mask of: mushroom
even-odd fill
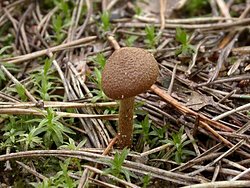
[[[130,147],[132,143],[133,125],[133,120],[134,102],[135,96],[146,91],[156,82],[158,74],[158,67],[157,62],[151,54],[144,50],[139,48],[131,47],[124,47],[117,50],[109,57],[105,66],[102,73],[102,88],[105,94],[111,99],[120,100],[119,116],[118,127],[118,148]]]

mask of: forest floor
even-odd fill
[[[239,0],[137,0],[131,1],[109,0],[46,0],[42,1],[20,0],[1,0],[0,5],[0,187],[35,187],[39,188],[70,187],[183,187],[197,188],[220,187],[250,187],[250,145],[249,141],[250,127],[250,66],[249,61],[250,47],[249,16],[250,6],[249,1]],[[122,47],[134,47],[143,48],[154,56],[158,63],[159,75],[155,84],[148,91],[135,96],[134,123],[132,146],[117,150],[117,143],[121,139],[118,134],[119,101],[108,98],[104,93],[102,87],[102,72],[107,60],[116,49]]]

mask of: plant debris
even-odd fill
[[[249,55],[250,49],[249,26],[250,20],[249,16],[250,6],[249,1],[199,0],[182,0],[178,1],[166,0],[151,1],[87,0],[48,0],[40,1],[18,0],[2,0],[0,6],[0,187],[134,187],[246,187],[250,186],[249,164],[250,152],[249,136],[250,118],[250,94]],[[107,60],[118,47],[135,47],[144,49],[151,53],[158,62],[159,76],[157,82],[147,91],[135,97],[134,124],[133,140],[131,148],[117,150],[117,124],[120,103],[107,97],[101,88],[102,72]]]

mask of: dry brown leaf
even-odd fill
[[[214,101],[212,96],[208,96],[199,94],[198,92],[192,91],[191,95],[186,98],[187,101],[186,106],[196,111],[197,111],[204,107],[205,106],[210,105],[214,105]]]

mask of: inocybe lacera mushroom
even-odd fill
[[[102,73],[102,87],[104,92],[108,97],[116,100],[120,100],[119,116],[118,129],[118,148],[130,147],[132,142],[133,126],[133,122],[134,100],[135,96],[146,91],[156,82],[158,74],[158,67],[157,62],[151,54],[144,50],[139,48],[131,47],[125,47],[117,50],[109,57]]]

